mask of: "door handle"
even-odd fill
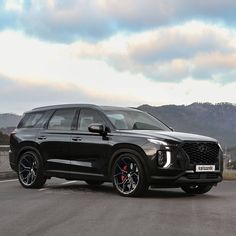
[[[39,136],[38,139],[40,140],[44,140],[48,137],[44,136]]]
[[[82,141],[82,138],[80,137],[74,137],[73,136],[72,141]]]

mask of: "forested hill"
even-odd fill
[[[175,129],[175,131],[179,131],[188,132],[205,135],[213,137],[221,141],[222,144],[229,147],[236,146],[236,106],[232,104],[228,103],[222,103],[214,105],[209,103],[195,103],[186,106],[184,105],[168,105],[156,107],[155,106],[145,105],[140,106],[139,109],[146,111],[159,118],[167,124]]]
[[[21,118],[21,116],[11,113],[2,113],[4,114],[0,114],[0,128],[15,127],[16,127],[16,126],[20,120]]]
[[[231,147],[236,146],[236,106],[232,104],[228,103],[213,104],[207,103],[194,103],[190,105],[173,105],[157,106],[143,105],[137,108],[150,113],[159,118],[167,124],[172,127],[177,131],[189,132],[194,133],[201,134],[213,137],[221,141],[224,147],[225,145]],[[9,134],[16,126],[21,118],[21,116],[13,114],[0,114],[0,130],[4,133]]]
[[[0,130],[0,145],[8,145],[9,143],[9,136],[5,134],[3,134]]]

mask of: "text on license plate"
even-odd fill
[[[196,172],[210,172],[215,171],[215,165],[196,165]]]

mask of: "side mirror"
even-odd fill
[[[105,132],[105,128],[104,125],[97,123],[93,123],[89,125],[88,130],[93,133],[98,133],[102,135],[105,134],[106,130]]]

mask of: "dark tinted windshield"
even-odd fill
[[[104,110],[105,113],[114,126],[118,129],[123,130],[157,130],[170,131],[170,130],[167,126],[157,119],[150,115],[144,112],[132,110]]]

